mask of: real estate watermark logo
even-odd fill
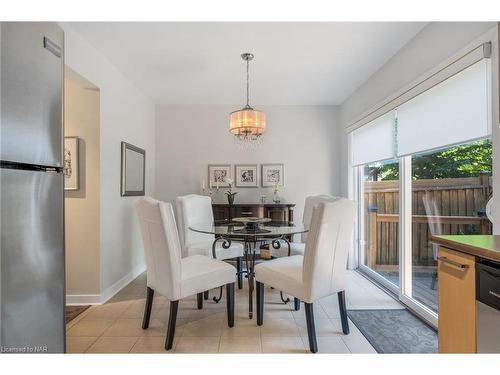
[[[0,353],[46,353],[48,352],[48,348],[45,344],[40,346],[0,346]]]

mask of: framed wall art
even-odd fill
[[[247,165],[235,165],[235,187],[258,187],[258,168],[257,164]]]
[[[272,187],[276,186],[283,187],[284,185],[284,164],[263,164],[262,167],[261,177],[262,183],[262,187]]]
[[[70,191],[76,191],[80,189],[79,182],[79,138],[74,136],[69,137],[64,137],[64,168],[63,166],[64,174],[64,189]]]
[[[145,196],[145,150],[125,142],[121,142],[121,196]]]
[[[226,180],[232,178],[231,173],[231,165],[217,165],[213,164],[208,166],[208,176],[209,186],[217,188],[218,187],[230,187]]]

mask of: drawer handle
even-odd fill
[[[251,211],[241,211],[240,214],[245,215],[251,215],[254,213]]]
[[[441,256],[438,256],[437,258],[438,260],[455,267],[462,270],[469,268],[469,265],[460,263],[449,259],[449,258]]]

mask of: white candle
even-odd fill
[[[217,179],[216,184],[216,188],[218,191],[219,187],[219,182]]]
[[[204,191],[206,187],[205,184],[205,180],[202,180],[202,190]]]

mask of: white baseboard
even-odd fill
[[[100,296],[100,303],[103,304],[111,298],[146,270],[146,264],[142,264],[137,266],[128,274],[103,291]]]
[[[101,295],[99,294],[91,294],[87,295],[66,295],[66,306],[83,305],[97,305],[101,304]]]
[[[111,298],[132,281],[146,270],[146,264],[141,264],[133,269],[132,271],[119,280],[109,287],[104,290],[101,294],[77,295],[66,294],[66,305],[70,306],[75,305],[96,305],[103,304]]]

